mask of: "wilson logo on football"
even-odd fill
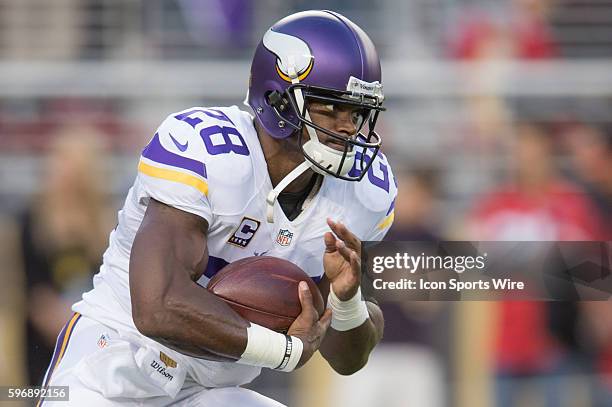
[[[255,220],[244,216],[241,222],[237,229],[233,234],[228,240],[227,242],[233,245],[243,248],[247,246],[254,236],[260,225],[260,221]]]
[[[282,246],[287,246],[290,244],[294,234],[287,229],[280,229],[276,239],[276,242]]]

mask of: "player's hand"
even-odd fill
[[[331,322],[331,310],[327,308],[320,318],[318,313],[314,306],[313,301],[312,294],[306,282],[303,281],[299,283],[299,297],[302,309],[301,312],[289,328],[287,334],[298,337],[303,343],[303,352],[297,367],[303,366],[319,348],[329,326]]]
[[[325,252],[323,260],[324,270],[334,292],[339,299],[343,301],[351,299],[356,293],[360,285],[361,275],[361,241],[343,224],[339,222],[334,222],[328,218],[327,222],[333,233],[329,232],[325,233],[324,237],[325,245]]]

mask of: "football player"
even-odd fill
[[[195,107],[169,115],[161,124],[140,157],[137,177],[126,199],[99,274],[94,277],[94,289],[73,307],[75,314],[62,331],[44,385],[70,386],[71,405],[111,405],[279,406],[277,402],[239,386],[252,381],[264,367],[289,372],[305,364],[318,349],[335,371],[347,376],[363,367],[383,332],[383,316],[378,306],[362,299],[360,287],[360,241],[382,239],[392,222],[396,185],[386,157],[379,151],[381,141],[374,128],[384,100],[379,59],[373,43],[357,25],[338,13],[327,11],[307,11],[288,16],[269,28],[254,55],[246,101],[253,114],[231,107]],[[264,254],[288,259],[302,268],[317,283],[328,302],[324,315],[316,313],[306,283],[300,283],[299,296],[303,310],[285,335],[244,320],[225,303],[204,288],[212,276],[228,263],[245,257]]]

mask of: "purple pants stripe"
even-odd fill
[[[81,314],[75,312],[74,314],[59,334],[53,356],[47,372],[43,387],[47,387],[51,378],[52,374],[59,364],[64,355],[77,322],[81,318]],[[42,405],[43,400],[42,398],[37,402],[37,407]]]

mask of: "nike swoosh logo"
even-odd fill
[[[188,147],[188,141],[187,141],[183,144],[182,144],[177,140],[173,137],[171,133],[169,133],[169,135],[171,139],[179,150],[182,152],[186,151],[186,150]]]

